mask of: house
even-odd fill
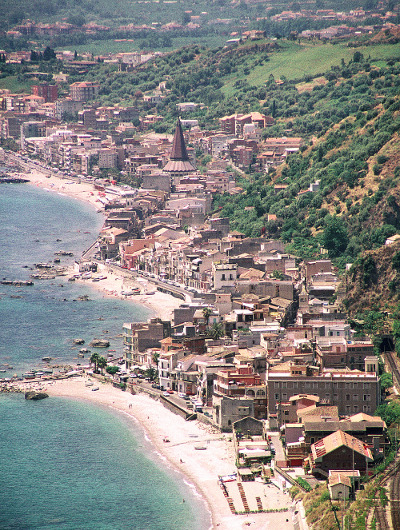
[[[233,287],[238,279],[238,267],[236,263],[228,264],[230,263],[213,263],[212,267],[213,273],[213,279],[214,289],[218,290],[224,287]]]
[[[220,395],[218,396],[214,395],[212,400],[213,404],[213,418],[214,424],[218,426],[223,432],[231,432],[232,430],[233,423],[248,416],[254,416],[254,400],[241,397],[232,397]]]
[[[335,500],[339,501],[354,498],[355,491],[359,489],[360,485],[360,472],[357,470],[351,470],[335,471],[329,470],[328,489],[330,494],[331,500]]]
[[[336,370],[332,369],[321,370],[314,366],[304,364],[286,363],[282,365],[270,366],[266,375],[266,381],[268,396],[268,414],[279,414],[281,403],[286,403],[290,397],[299,394],[313,394],[319,396],[323,403],[337,406],[340,415],[348,415],[360,412],[370,413],[376,410],[380,403],[381,396],[379,376],[373,371],[351,371],[347,369]]]
[[[146,323],[124,323],[123,328],[124,358],[128,369],[130,369],[137,364],[137,356],[139,352],[142,352],[150,348],[159,348],[164,337],[168,335],[170,330],[170,322],[163,322],[158,318],[152,318]]]
[[[328,477],[331,470],[357,470],[364,474],[368,473],[368,464],[372,463],[373,459],[371,451],[363,442],[352,436],[340,430],[338,430],[312,445],[309,459],[311,472],[318,476]]]
[[[263,465],[270,463],[272,456],[269,441],[265,439],[264,423],[249,416],[237,421],[233,425],[233,438],[236,455],[236,459],[238,463],[238,473],[243,480],[254,480],[254,477],[261,474]]]

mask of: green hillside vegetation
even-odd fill
[[[98,63],[85,75],[85,79],[100,81],[99,104],[133,104],[138,106],[142,115],[156,113],[164,115],[164,121],[153,126],[158,133],[172,132],[178,115],[176,104],[185,101],[201,103],[196,111],[189,113],[187,117],[198,120],[202,128],[218,128],[218,119],[231,113],[257,111],[274,116],[276,124],[264,130],[265,137],[284,136],[300,136],[305,140],[300,152],[290,156],[286,164],[267,173],[259,173],[255,159],[245,175],[237,178],[244,192],[233,200],[230,195],[217,196],[214,201],[214,214],[230,217],[233,227],[249,236],[264,235],[285,240],[288,250],[305,258],[320,256],[323,248],[341,269],[348,262],[354,262],[361,253],[379,248],[388,237],[400,231],[400,157],[399,140],[400,118],[400,50],[397,44],[380,43],[375,38],[358,42],[331,44],[288,41],[284,39],[257,41],[213,50],[195,45],[162,55],[139,67],[133,73],[118,73],[116,65]],[[152,108],[143,103],[142,94],[151,94],[162,81],[166,84],[165,100]],[[29,81],[30,65],[16,66],[18,80],[23,83]],[[40,64],[40,71],[60,71],[60,64]],[[319,191],[307,192],[310,183],[320,182]],[[285,189],[275,193],[275,184],[286,185]],[[80,75],[70,76],[69,83],[82,79]],[[277,220],[267,221],[268,214],[276,214]],[[9,66],[8,74],[16,75]]]
[[[319,256],[323,247],[340,267],[355,260],[361,252],[381,247],[387,237],[400,230],[400,190],[398,183],[400,172],[399,138],[400,118],[400,53],[398,45],[378,44],[353,48],[340,44],[299,45],[282,40],[278,41],[261,41],[215,50],[194,46],[161,56],[130,73],[118,73],[114,65],[97,65],[86,78],[101,81],[100,102],[104,104],[126,103],[138,105],[144,113],[159,113],[166,118],[154,127],[157,133],[172,132],[178,114],[176,103],[184,101],[194,101],[204,105],[187,116],[198,120],[203,128],[218,128],[218,118],[237,112],[260,111],[275,118],[277,124],[264,130],[265,137],[284,136],[301,136],[305,144],[299,153],[290,156],[286,164],[266,174],[258,172],[255,163],[238,182],[245,192],[233,200],[229,195],[216,197],[214,202],[215,214],[230,217],[234,228],[250,236],[264,235],[282,238],[287,244],[289,250],[303,257]],[[272,73],[284,56],[288,57],[291,52],[294,56],[290,62],[304,65],[304,76],[290,79],[280,74],[278,84]],[[155,108],[142,107],[141,94],[152,92],[162,81],[166,82],[166,98]],[[332,56],[334,50],[338,51],[336,63],[324,71],[324,65],[315,57]],[[255,70],[263,73],[264,83],[257,86],[250,81]],[[310,184],[320,181],[319,192],[307,192]],[[286,189],[275,193],[274,184],[286,185]],[[277,220],[267,222],[267,214],[276,214]],[[303,53],[307,60],[294,59]]]

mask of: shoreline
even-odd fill
[[[90,282],[91,287],[105,296],[127,301],[139,305],[143,305],[152,311],[154,317],[158,317],[164,320],[172,320],[173,309],[179,307],[184,301],[156,290],[147,282],[138,282],[133,278],[125,278],[123,270],[119,273],[114,272],[105,264],[100,264],[99,270],[107,272],[107,279],[92,283],[91,280],[78,280],[79,283],[87,284]],[[54,175],[49,177],[37,170],[34,170],[29,173],[23,173],[29,181],[27,184],[36,186],[44,190],[62,195],[82,201],[94,208],[105,217],[105,213],[101,204],[97,200],[98,193],[92,184],[86,182],[67,184],[67,182],[72,182]],[[129,284],[130,287],[146,287],[146,290],[156,291],[154,295],[148,295],[144,294],[132,296],[125,296],[120,293],[124,288],[124,284]],[[72,267],[69,270],[69,274],[74,275]]]
[[[235,469],[235,460],[232,443],[228,441],[230,435],[224,435],[199,422],[188,422],[166,409],[162,403],[142,394],[133,395],[112,387],[112,385],[98,383],[99,391],[92,392],[91,387],[85,387],[85,377],[42,383],[50,397],[55,396],[73,400],[84,400],[95,406],[107,407],[113,414],[121,414],[130,421],[139,426],[149,440],[160,461],[164,460],[183,477],[202,499],[211,515],[211,528],[219,528],[229,530],[241,530],[247,527],[258,529],[293,528],[290,512],[254,513],[243,515],[233,515],[218,483],[218,475],[230,475]],[[130,301],[138,305],[144,305],[153,310],[156,315],[164,319],[170,319],[173,308],[179,306],[183,301],[158,291],[153,295],[121,296],[124,285],[124,271],[113,271],[105,264],[101,264],[100,270],[107,274],[107,279],[93,283],[89,280],[91,287],[106,296]],[[54,192],[86,202],[104,214],[97,200],[92,183],[67,184],[64,179],[55,176],[49,177],[38,171],[26,174],[30,185],[35,185],[47,191]],[[265,507],[275,509],[285,506],[290,507],[291,503],[290,499],[275,488],[262,485],[263,492],[268,492],[268,501],[263,499]],[[235,499],[235,506],[238,511],[244,510],[239,497]],[[149,290],[149,282],[136,282],[144,291]],[[134,287],[135,278],[125,278],[126,286]],[[194,449],[197,444],[206,446],[205,450]],[[234,496],[233,486],[229,485],[229,491]],[[79,282],[88,284],[88,280],[78,280]],[[166,437],[169,439],[168,444],[162,440]],[[238,497],[236,483],[233,484]]]
[[[46,385],[46,392],[49,396],[89,402],[95,406],[107,407],[111,413],[121,414],[141,429],[150,442],[161,462],[164,458],[172,468],[184,477],[204,502],[211,516],[211,528],[219,528],[225,530],[241,530],[248,527],[258,530],[270,528],[293,528],[290,512],[251,513],[244,515],[232,514],[227,501],[218,482],[218,475],[228,475],[235,470],[233,443],[228,441],[231,435],[222,433],[197,421],[189,422],[165,408],[161,402],[155,400],[143,393],[132,394],[124,392],[105,383],[98,383],[99,390],[94,392],[84,384],[90,378],[86,377],[58,380]],[[290,511],[291,501],[289,496],[282,493],[275,488],[264,485],[258,485],[268,493],[268,502],[279,508],[286,506]],[[202,450],[195,449],[196,445],[207,448]],[[235,499],[236,508],[240,510],[240,506]],[[164,442],[164,437],[170,441]]]

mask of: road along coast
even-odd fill
[[[98,384],[99,390],[95,392],[85,385],[86,377],[47,382],[40,388],[51,396],[90,401],[95,405],[107,407],[117,414],[123,414],[133,422],[140,424],[151,441],[155,450],[163,456],[169,464],[181,472],[188,481],[204,499],[212,516],[212,528],[240,529],[249,527],[258,529],[293,528],[290,512],[279,512],[238,515],[232,514],[227,501],[218,482],[218,475],[228,475],[235,471],[235,461],[232,442],[229,441],[230,435],[224,435],[198,422],[189,422],[167,410],[161,403],[141,394],[132,395],[106,384]],[[173,308],[180,305],[182,301],[158,291],[151,295],[144,294],[126,297],[120,293],[135,279],[125,277],[124,271],[114,271],[104,266],[103,274],[108,278],[91,284],[95,289],[102,291],[104,295],[128,299],[135,303],[143,304],[152,308],[159,317],[170,319]],[[34,171],[26,175],[32,185],[84,201],[101,211],[102,207],[97,198],[97,193],[92,184],[84,182],[68,184],[65,180],[55,176],[48,177],[39,171]],[[275,487],[258,484],[262,491],[264,508],[275,510],[290,507],[290,498]],[[243,511],[236,482],[228,486],[230,495],[234,498],[236,511]],[[143,293],[151,288],[142,282]]]

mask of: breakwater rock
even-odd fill
[[[25,399],[28,400],[41,400],[46,398],[50,396],[46,393],[42,392],[31,391],[27,391],[26,393],[25,391]]]
[[[92,347],[102,348],[106,348],[110,346],[110,342],[106,340],[100,339],[93,339],[91,343],[89,345]]]

